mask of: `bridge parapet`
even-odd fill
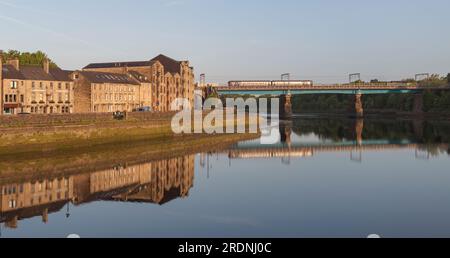
[[[357,84],[325,84],[303,85],[288,85],[266,86],[256,85],[234,86],[223,86],[215,87],[215,89],[219,91],[236,90],[236,91],[241,90],[286,90],[284,91],[293,90],[400,90],[414,90],[437,89],[450,89],[449,85],[443,86],[435,86],[431,87],[427,86],[423,86],[416,83],[361,83]]]

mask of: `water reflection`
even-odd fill
[[[363,162],[363,152],[368,151],[413,150],[417,159],[425,159],[445,153],[450,154],[449,142],[450,130],[449,124],[429,121],[417,120],[394,121],[386,120],[370,120],[366,121],[362,119],[350,120],[331,120],[299,118],[292,121],[284,121],[279,125],[280,143],[273,145],[261,145],[256,141],[251,141],[239,143],[229,150],[229,159],[281,158],[282,162],[289,165],[291,158],[306,158],[315,156],[322,152],[344,152],[349,154],[349,159],[358,162]]]
[[[129,203],[147,205],[164,205],[180,197],[185,202],[194,188],[194,179],[197,172],[206,170],[208,180],[216,167],[218,171],[233,171],[240,171],[239,178],[230,178],[231,183],[226,180],[222,184],[229,184],[225,188],[234,189],[237,180],[242,183],[241,189],[246,189],[251,186],[252,191],[264,191],[263,183],[259,177],[245,177],[246,173],[257,167],[261,171],[281,180],[280,172],[296,165],[304,159],[317,159],[319,163],[309,163],[309,169],[313,170],[320,166],[321,158],[344,169],[349,165],[340,162],[343,153],[347,154],[347,160],[362,164],[374,156],[364,154],[377,152],[393,156],[392,151],[407,151],[415,160],[427,160],[450,154],[450,123],[441,121],[413,120],[355,120],[307,118],[297,118],[291,121],[283,121],[278,129],[280,136],[279,143],[272,145],[261,145],[259,140],[243,141],[227,145],[222,148],[210,150],[199,149],[166,158],[162,156],[154,159],[152,146],[145,145],[126,148],[122,146],[89,153],[83,153],[71,156],[56,154],[30,159],[21,157],[0,159],[0,228],[19,229],[23,220],[40,217],[43,223],[49,223],[49,215],[53,213],[62,213],[70,220],[72,209],[88,204],[96,205],[99,201],[111,203]],[[204,186],[210,182],[201,181],[199,202],[212,198]],[[278,185],[272,180],[268,180],[271,188],[283,192],[285,185]],[[299,195],[293,194],[285,197],[287,202],[296,203]],[[237,194],[231,197],[235,203],[250,196]],[[257,165],[260,158],[267,165],[273,166],[272,170]],[[284,212],[298,212],[294,205],[288,207]],[[271,196],[266,192],[259,192],[268,202]],[[296,228],[288,226],[286,232],[291,236],[298,232],[288,231]],[[283,221],[277,214],[272,214],[273,220]],[[221,165],[221,159],[227,159],[228,167]],[[223,221],[247,221],[245,220],[224,218]],[[245,208],[227,207],[237,212]],[[133,214],[133,208],[128,207],[126,213]],[[167,228],[175,222],[166,220]],[[227,201],[223,200],[216,205],[223,205]],[[216,234],[220,235],[222,229],[218,228]],[[196,153],[200,154],[196,165]],[[338,156],[330,159],[329,154]],[[137,225],[145,222],[136,220]],[[92,231],[103,229],[93,227]],[[278,168],[274,163],[283,164]],[[295,186],[295,191],[303,191]],[[309,186],[304,186],[306,192]],[[139,234],[134,231],[129,234]],[[123,221],[129,220],[124,216]],[[255,217],[261,216],[259,212]],[[91,218],[83,218],[87,221]]]
[[[1,192],[0,207],[0,222],[5,224],[7,228],[18,228],[18,221],[37,216],[42,216],[42,221],[47,224],[49,213],[57,212],[67,206],[67,217],[70,217],[69,204],[77,206],[100,200],[105,201],[133,202],[152,203],[162,205],[176,198],[186,198],[189,194],[189,190],[193,187],[194,175],[194,155],[183,157],[128,166],[124,165],[119,165],[109,169],[92,172],[54,178],[50,177],[43,177],[37,180],[4,184],[0,185]]]

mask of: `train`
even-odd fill
[[[248,80],[250,81],[229,81],[228,84],[229,87],[275,87],[273,88],[279,87],[283,87],[288,86],[292,87],[309,86],[313,86],[313,81],[309,80],[288,80],[290,81],[284,80],[258,80],[252,81]]]

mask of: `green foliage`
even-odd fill
[[[354,98],[350,95],[300,95],[293,98],[293,110],[298,113],[307,112],[331,112],[335,111],[339,112],[348,111],[354,104]],[[363,105],[365,110],[391,110],[408,112],[413,110],[414,102],[414,95],[410,94],[381,94],[379,95],[365,95],[362,97]],[[450,112],[450,92],[444,91],[425,91],[423,98],[425,112]]]
[[[448,73],[447,78],[447,83],[450,84],[450,73]]]
[[[408,79],[404,79],[400,82],[407,83],[416,83],[416,80],[412,78],[406,78]]]
[[[446,91],[426,91],[424,94],[424,110],[428,112],[449,112],[450,110],[450,92]]]
[[[0,56],[1,55],[4,62],[6,62],[6,60],[15,59],[19,59],[19,63],[22,65],[34,65],[38,66],[43,65],[43,63],[45,59],[49,59],[50,61],[50,66],[53,67],[57,67],[57,65],[48,58],[47,54],[41,51],[33,52],[35,53],[26,52],[22,52],[15,50],[10,50],[6,52],[0,52]]]
[[[441,76],[437,74],[433,74],[428,79],[420,81],[419,84],[420,86],[425,87],[436,87],[443,86],[447,85],[447,78],[443,77],[439,77]]]
[[[339,111],[344,111],[348,110],[353,100],[352,96],[348,95],[294,95],[292,103],[294,112],[306,112]]]

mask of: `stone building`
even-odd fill
[[[4,64],[0,62],[1,99],[0,106],[1,114],[36,113],[73,113],[73,83],[69,77],[70,72],[51,67],[49,61],[45,61],[43,66],[20,65],[19,60],[9,60]]]
[[[134,71],[122,74],[118,73],[87,71],[75,71],[71,76],[74,81],[74,101],[75,105],[74,112],[79,113],[87,113],[92,112],[99,113],[121,111],[125,111],[130,112],[136,109],[146,107],[151,107],[152,85],[150,81],[146,76]]]
[[[192,106],[194,101],[194,91],[195,87],[193,67],[189,66],[189,61],[178,61],[163,55],[159,55],[149,61],[125,62],[99,63],[90,64],[82,69],[86,71],[106,72],[126,74],[132,71],[137,72],[147,77],[152,82],[152,108],[156,111],[170,111],[170,104],[177,98],[185,98],[189,100]]]

